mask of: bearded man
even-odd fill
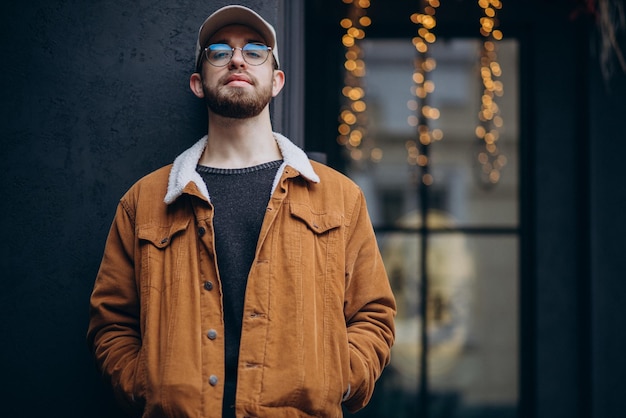
[[[340,417],[344,408],[353,412],[367,405],[383,368],[389,363],[394,336],[395,301],[390,288],[361,190],[350,180],[332,169],[308,159],[302,150],[272,129],[268,103],[284,88],[285,76],[280,68],[275,29],[257,13],[242,6],[227,6],[207,17],[200,29],[196,47],[196,68],[189,81],[192,92],[207,104],[208,133],[170,164],[138,181],[120,200],[107,241],[90,302],[90,321],[87,337],[97,363],[119,401],[133,417]]]

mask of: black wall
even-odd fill
[[[590,315],[588,320],[592,334],[587,348],[591,358],[589,378],[592,384],[588,385],[594,417],[606,417],[626,415],[626,297],[626,72],[619,69],[613,59],[614,76],[607,83],[603,79],[598,65],[591,65],[588,87],[590,93],[589,130],[589,154],[583,157],[581,165],[589,168],[589,189],[590,247],[589,260],[591,273],[588,286],[582,292],[588,299]],[[626,53],[626,30],[622,29],[619,36],[622,53]]]
[[[527,291],[526,314],[521,320],[527,328],[522,344],[526,349],[526,365],[522,364],[529,409],[539,417],[616,417],[625,415],[626,331],[622,321],[626,316],[626,271],[623,253],[626,234],[626,164],[626,69],[621,69],[614,53],[609,63],[613,71],[609,78],[601,73],[600,47],[602,43],[598,19],[570,2],[538,1],[537,5],[542,6],[543,19],[536,19],[534,12],[526,17],[523,59],[527,60],[522,74],[526,116],[523,120],[526,145],[525,161],[529,199],[526,205],[529,259],[522,287]],[[626,31],[621,30],[616,35],[622,54],[626,48]]]
[[[189,91],[188,82],[193,66],[197,29],[211,11],[230,2],[181,0],[34,0],[27,2],[4,2],[0,14],[0,157],[2,162],[0,244],[0,380],[0,417],[71,417],[92,418],[121,416],[112,405],[85,343],[89,297],[117,200],[132,183],[145,174],[174,160],[175,156],[206,133],[206,118],[202,103]],[[272,20],[277,14],[276,1],[243,1]]]

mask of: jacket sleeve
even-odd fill
[[[139,399],[135,399],[135,380],[137,357],[141,346],[140,321],[140,304],[135,277],[134,247],[135,243],[134,219],[128,206],[121,201],[119,205],[106,242],[103,258],[95,282],[90,302],[90,318],[87,335],[88,344],[103,375],[109,382],[117,399],[121,406],[136,414],[142,409]]]
[[[346,268],[346,292],[344,308],[350,351],[350,392],[345,395],[344,404],[350,412],[354,412],[366,406],[373,393],[375,383],[390,360],[390,351],[394,341],[395,333],[394,320],[396,312],[396,304],[382,260],[366,206],[363,193],[360,191],[347,229]]]

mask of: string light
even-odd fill
[[[502,75],[502,70],[498,61],[497,50],[497,42],[503,39],[503,34],[498,28],[499,23],[496,14],[502,7],[502,0],[477,0],[483,11],[483,15],[480,19],[480,32],[484,39],[480,50],[480,72],[483,88],[480,111],[478,115],[479,122],[475,130],[475,134],[478,140],[477,145],[477,176],[481,185],[487,188],[492,187],[500,181],[502,168],[507,164],[506,156],[502,154],[498,141],[500,137],[500,131],[504,124],[497,101],[503,94],[503,84],[499,79]]]
[[[434,30],[437,24],[436,11],[440,4],[439,0],[424,0],[422,13],[413,13],[409,19],[418,26],[417,35],[411,40],[417,52],[417,56],[414,60],[414,70],[412,78],[414,84],[411,88],[411,92],[414,98],[408,101],[407,107],[411,112],[406,121],[409,125],[416,128],[417,140],[411,140],[406,142],[407,156],[407,162],[412,166],[420,167],[420,181],[427,186],[433,184],[433,176],[429,173],[430,159],[428,153],[428,147],[434,142],[443,139],[443,132],[439,129],[430,130],[431,121],[439,119],[440,115],[439,109],[429,105],[429,95],[435,91],[435,83],[429,79],[429,75],[437,66],[436,60],[430,56],[429,51],[430,45],[436,41]]]
[[[371,19],[367,14],[367,10],[370,6],[370,0],[342,0],[345,4],[350,4],[348,15],[340,21],[340,25],[345,31],[342,37],[342,42],[345,48],[345,59],[344,66],[345,70],[344,85],[342,89],[343,104],[340,110],[337,142],[345,147],[350,158],[354,161],[360,161],[367,160],[375,162],[381,161],[383,157],[383,151],[375,146],[373,140],[368,137],[367,123],[368,125],[366,94],[363,79],[366,73],[363,51],[359,44],[366,36],[365,30],[371,25]]]

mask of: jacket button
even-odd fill
[[[207,230],[203,227],[199,227],[198,232],[199,236],[201,237],[205,235],[206,231]]]
[[[204,289],[208,291],[211,291],[213,288],[213,283],[210,281],[205,281],[204,284]]]
[[[217,337],[217,331],[213,329],[212,329],[208,331],[207,335],[210,340],[215,340]]]
[[[216,386],[218,383],[218,377],[214,375],[211,375],[209,378],[209,384],[212,386]]]

